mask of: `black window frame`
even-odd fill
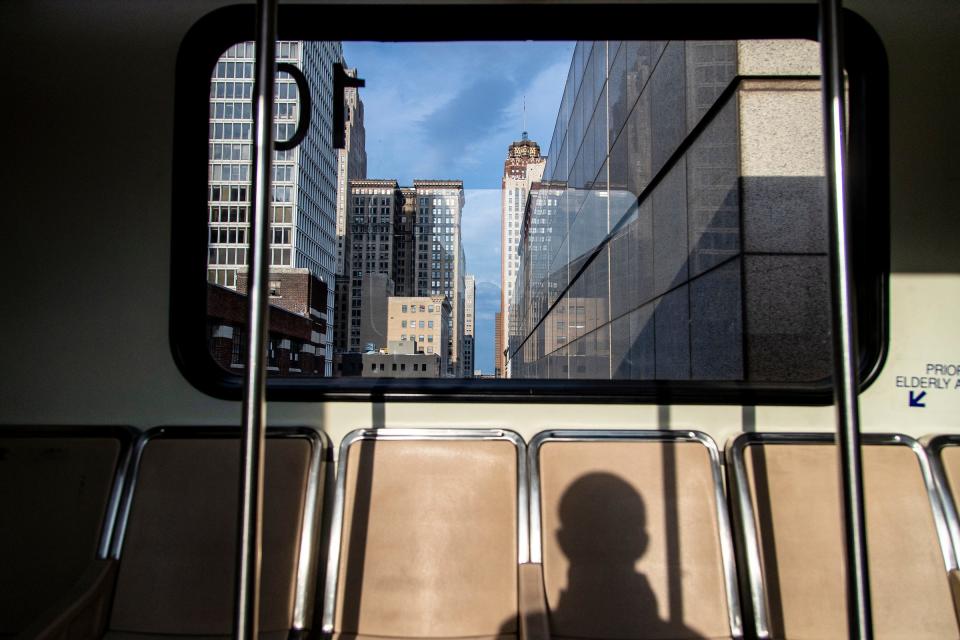
[[[814,4],[747,5],[743,4],[671,5],[627,4],[508,4],[408,5],[283,5],[278,8],[278,40],[395,41],[574,40],[661,40],[818,39],[818,12]],[[170,335],[173,358],[186,379],[202,392],[221,399],[241,400],[244,377],[221,367],[212,357],[207,340],[207,180],[210,77],[221,54],[236,42],[255,39],[255,6],[237,5],[214,10],[195,23],[182,42],[177,56],[173,154]],[[863,18],[845,9],[843,43],[849,83],[848,164],[848,195],[854,242],[853,250],[860,347],[861,392],[877,378],[886,358],[888,346],[889,214],[889,122],[887,61],[881,39]],[[763,383],[739,381],[459,379],[311,378],[267,378],[267,398],[272,401],[375,400],[597,402],[655,404],[828,405],[834,401],[830,380],[808,383]],[[357,20],[358,9],[377,20]]]

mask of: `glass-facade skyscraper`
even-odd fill
[[[550,146],[543,182],[534,186],[525,207],[515,301],[511,309],[508,364],[512,377],[810,382],[830,377],[824,178],[818,44],[810,41],[744,41],[579,42],[575,50]]]

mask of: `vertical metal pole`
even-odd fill
[[[846,199],[845,170],[845,89],[842,60],[842,31],[841,0],[820,0],[820,32],[828,204],[830,217],[832,325],[835,400],[837,409],[837,435],[840,482],[844,522],[844,543],[846,555],[846,589],[849,638],[872,639],[872,630],[859,425],[858,395],[858,350],[856,333],[855,290],[853,279],[849,220]]]
[[[235,616],[234,637],[240,640],[254,640],[258,638],[262,534],[262,515],[266,411],[265,396],[265,356],[268,333],[268,281],[272,151],[273,143],[272,111],[274,88],[276,25],[276,0],[257,0],[256,53],[254,92],[254,126],[251,236],[247,326],[249,335],[246,369],[241,456],[240,516],[235,599]]]

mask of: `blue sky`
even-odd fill
[[[368,178],[397,179],[401,185],[410,185],[414,179],[463,179],[466,201],[462,221],[462,234],[468,273],[477,277],[476,363],[486,373],[493,373],[494,315],[499,306],[500,254],[499,244],[500,182],[508,145],[522,135],[524,98],[526,103],[526,127],[530,138],[540,143],[542,154],[547,154],[574,46],[574,42],[372,43],[343,43],[345,61],[367,82],[360,95],[364,103]]]

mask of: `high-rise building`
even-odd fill
[[[520,270],[508,366],[514,377],[782,382],[805,382],[829,379],[830,366],[827,238],[824,220],[824,159],[818,49],[816,41],[579,42],[575,52],[556,123],[544,180],[531,194],[524,217]]]
[[[362,337],[365,312],[369,317],[372,312],[369,305],[363,305],[364,298],[373,295],[371,287],[372,280],[364,277],[375,273],[384,277],[377,281],[388,284],[378,287],[383,296],[393,296],[397,291],[397,234],[403,212],[403,196],[396,180],[363,179],[349,181],[349,207],[345,242],[349,248],[344,260],[346,275],[340,281],[341,290],[340,295],[345,312],[336,321],[337,329],[346,339],[341,343],[343,351],[357,352],[366,347]],[[379,348],[386,344],[375,344]],[[365,283],[367,290],[364,294]]]
[[[412,241],[416,247],[413,284],[417,296],[445,295],[451,303],[451,316],[449,321],[448,376],[457,377],[464,375],[463,365],[463,344],[464,300],[466,260],[461,237],[461,217],[464,201],[463,181],[459,180],[414,180],[413,188],[417,199],[417,220]]]
[[[345,133],[344,148],[337,150],[337,263],[336,272],[338,276],[345,275],[344,255],[349,252],[348,244],[350,237],[347,231],[347,215],[349,195],[349,180],[366,179],[367,157],[365,146],[364,106],[359,94],[359,89],[355,87],[345,87],[344,92]],[[354,79],[357,75],[356,69],[346,69],[345,73]]]
[[[396,256],[395,262],[396,290],[396,296],[403,296],[424,295],[416,291],[416,259],[417,251],[415,237],[415,231],[417,223],[417,198],[416,189],[409,187],[401,187],[402,205],[401,214],[396,226],[395,244]]]
[[[507,345],[503,342],[506,336],[510,336],[510,306],[513,302],[515,293],[514,289],[519,265],[519,255],[518,250],[524,209],[528,193],[533,182],[541,180],[547,158],[541,156],[539,144],[528,139],[527,133],[523,131],[522,140],[511,143],[504,165],[501,198],[501,274],[500,341],[495,345],[496,357],[500,363],[497,367],[503,377],[510,377],[509,362],[504,363],[502,354]]]
[[[345,87],[344,92],[345,131],[344,148],[337,150],[337,264],[336,269],[334,329],[333,343],[335,352],[344,352],[348,351],[349,337],[347,328],[350,311],[350,284],[349,265],[345,264],[345,256],[349,255],[351,235],[348,231],[348,211],[350,206],[349,181],[366,178],[367,155],[365,149],[364,105],[359,95],[359,89],[355,87]],[[354,78],[357,74],[356,69],[345,69],[346,74]]]
[[[463,338],[464,342],[463,355],[463,365],[462,367],[463,377],[470,377],[473,375],[475,360],[475,307],[476,287],[475,276],[471,275],[465,275],[464,314],[464,327]]]
[[[412,187],[400,187],[396,180],[367,179],[351,181],[346,233],[349,250],[344,260],[346,273],[341,286],[344,311],[338,320],[341,333],[348,337],[341,350],[355,352],[363,348],[360,332],[366,310],[361,302],[363,278],[366,274],[379,273],[390,279],[392,290],[388,295],[429,297],[446,296],[452,309],[448,319],[446,352],[442,360],[446,365],[444,376],[457,377],[469,374],[472,369],[463,369],[463,332],[465,308],[465,256],[462,245],[460,227],[464,198],[462,180],[415,180]]]
[[[274,151],[270,261],[271,267],[304,269],[327,285],[327,300],[320,311],[326,331],[318,343],[323,345],[324,375],[331,375],[332,356],[331,341],[337,251],[336,242],[337,157],[331,143],[333,91],[332,64],[342,62],[342,48],[340,42],[309,42],[283,41],[276,44],[276,61],[292,63],[301,69],[310,87],[312,107],[310,128],[302,143],[291,151]],[[222,55],[213,72],[210,100],[208,219],[208,282],[235,289],[238,271],[248,264],[247,247],[250,230],[251,196],[252,95],[253,91],[254,42],[244,42],[232,46]],[[274,105],[275,139],[284,140],[291,137],[297,126],[300,103],[296,84],[287,74],[278,74]]]

